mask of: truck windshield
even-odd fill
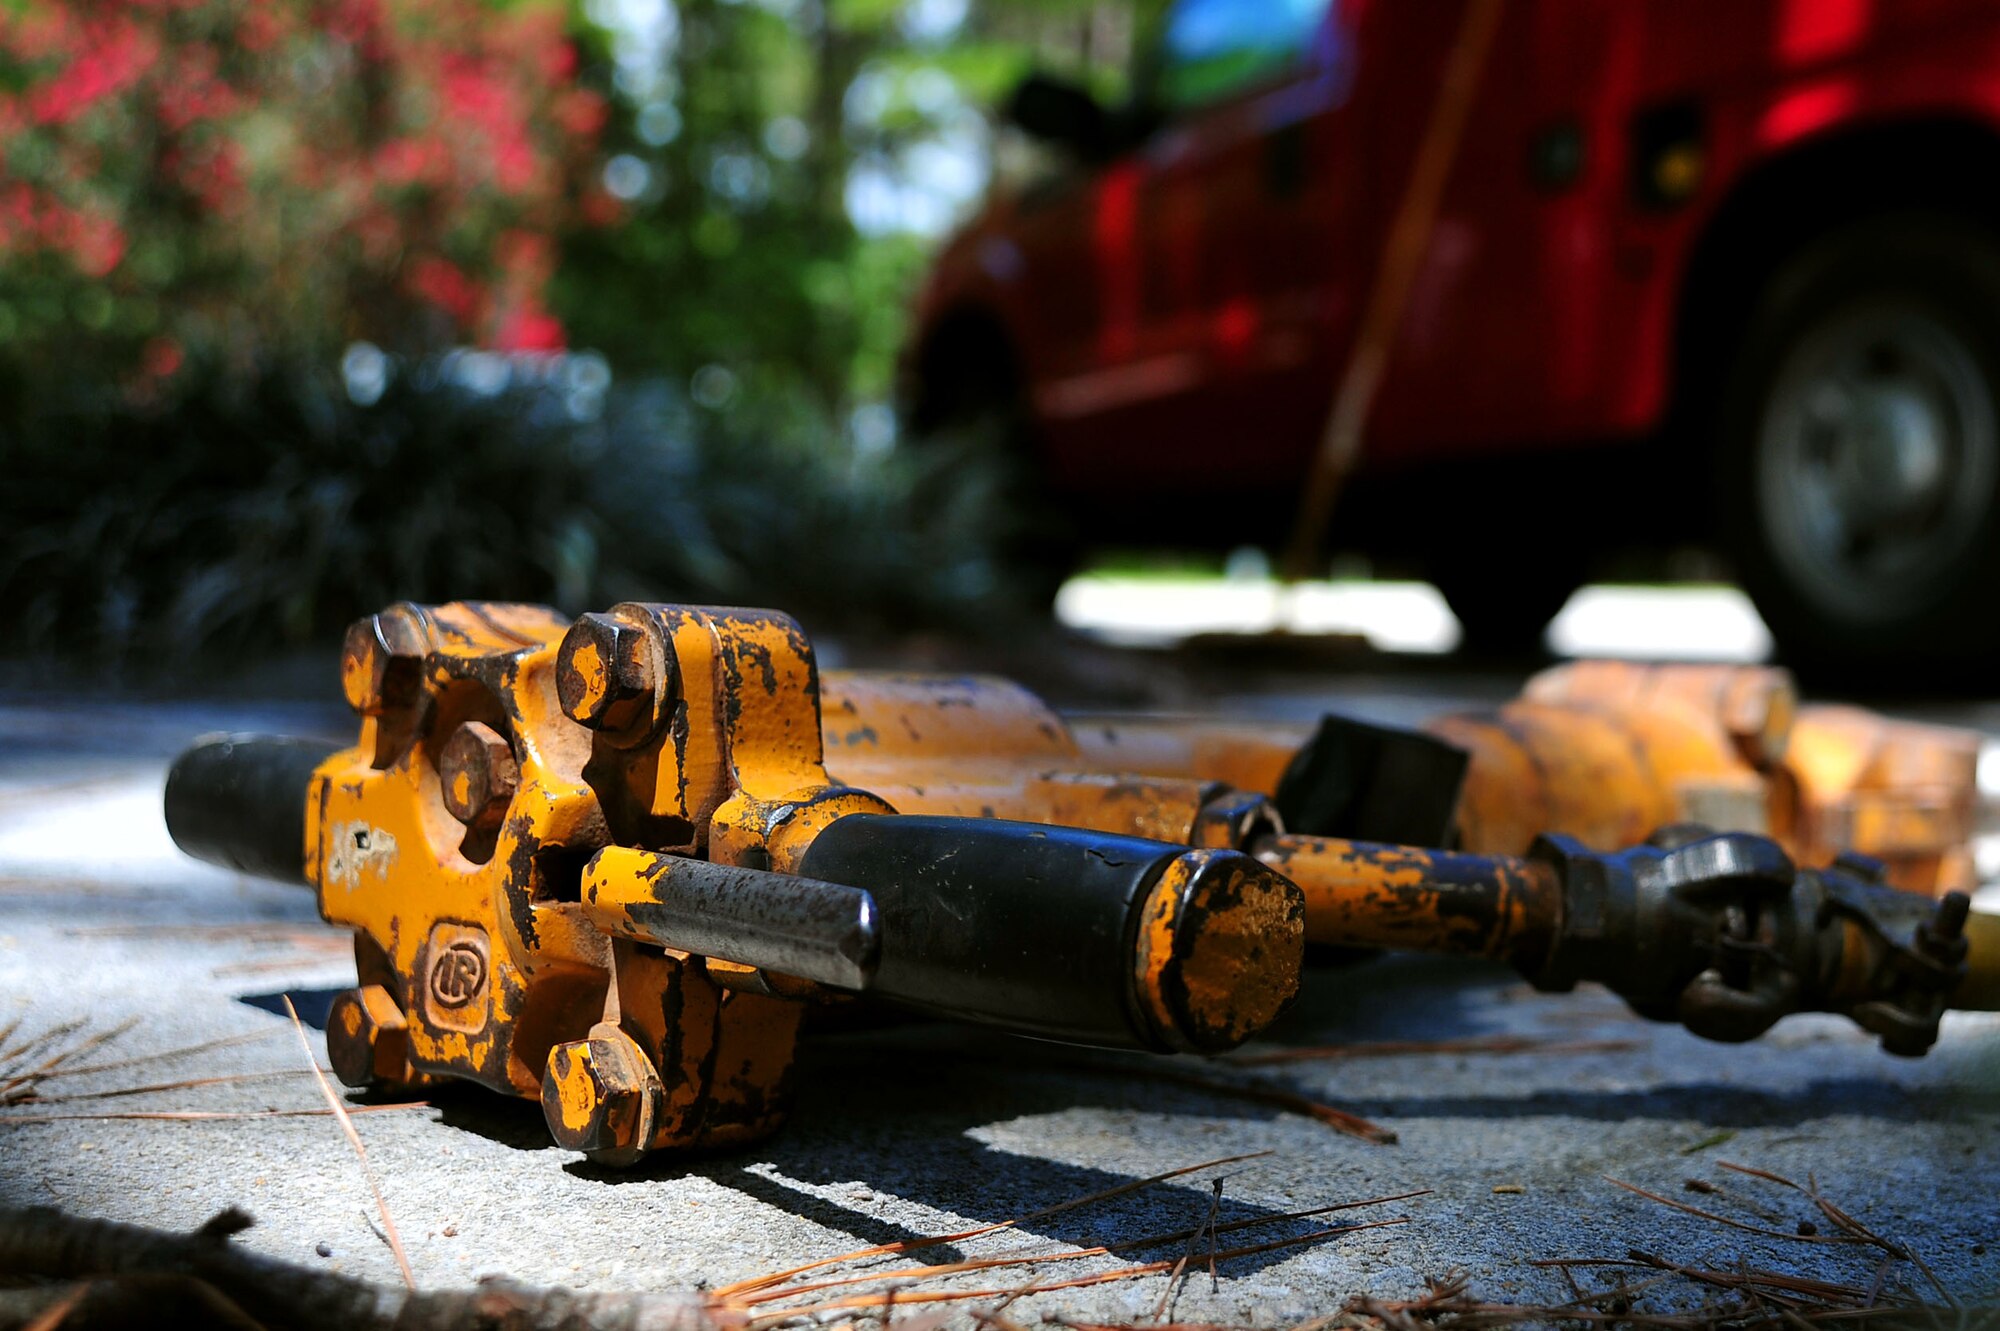
[[[1157,61],[1157,95],[1165,110],[1176,111],[1210,103],[1269,79],[1300,61],[1329,10],[1329,0],[1178,0],[1165,19]]]

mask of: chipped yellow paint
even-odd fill
[[[601,703],[609,688],[610,678],[609,663],[604,660],[596,642],[586,642],[575,651],[570,659],[585,687],[580,697],[580,709],[587,711],[593,709]]]
[[[1426,728],[1468,750],[1472,759],[1461,801],[1460,842],[1467,850],[1518,855],[1541,832],[1560,832],[1604,851],[1641,839],[1661,824],[1685,821],[1773,835],[1800,864],[1823,863],[1844,848],[1882,858],[1895,885],[1932,894],[1976,885],[1968,844],[1973,833],[1979,736],[1975,732],[1892,721],[1862,709],[1798,705],[1796,688],[1786,671],[1764,667],[1657,665],[1601,661],[1559,666],[1530,679],[1521,699],[1490,714],[1436,718]]]
[[[591,1065],[593,1054],[592,1047],[587,1041],[559,1047],[552,1052],[550,1070],[557,1089],[563,1127],[579,1134],[589,1128],[597,1105],[596,1087]]]
[[[1174,1046],[1188,1051],[1211,1052],[1233,1047],[1270,1024],[1295,998],[1304,943],[1304,904],[1298,889],[1284,878],[1244,857],[1215,850],[1192,850],[1169,863],[1151,889],[1141,915],[1135,973],[1140,1004],[1152,1025]]]
[[[1541,864],[1511,857],[1467,855],[1337,839],[1289,834],[1266,838],[1257,856],[1295,882],[1305,896],[1307,940],[1318,944],[1446,952],[1508,958],[1530,956],[1545,946],[1560,921],[1561,893],[1551,871]]]
[[[325,763],[315,777],[306,840],[323,913],[356,930],[381,955],[385,992],[407,1022],[408,1071],[413,1076],[456,1076],[522,1096],[540,1096],[558,1136],[595,1141],[606,1131],[591,1041],[617,1042],[621,1075],[639,1076],[647,1089],[631,1128],[644,1140],[588,1148],[598,1153],[749,1141],[782,1121],[806,983],[715,964],[648,944],[608,903],[585,901],[584,864],[607,847],[702,855],[719,862],[794,872],[818,832],[851,813],[893,813],[906,805],[846,772],[826,770],[830,750],[854,771],[900,776],[908,810],[1001,814],[1186,843],[1211,784],[1189,776],[1139,779],[1084,770],[1065,728],[1030,693],[998,681],[883,677],[871,687],[837,691],[844,726],[836,743],[823,713],[811,647],[795,622],[779,613],[629,602],[609,612],[644,635],[662,681],[653,706],[634,723],[597,731],[570,716],[597,717],[586,695],[612,684],[594,641],[548,610],[510,605],[396,606],[355,638],[394,645],[395,659],[377,656],[374,673],[394,670],[390,701],[368,697],[357,745]],[[1234,875],[1201,873],[1207,852],[1192,852],[1152,983],[1170,1029],[1197,1043],[1238,1039],[1289,999],[1290,987],[1249,994],[1225,983],[1231,971],[1258,965],[1258,946],[1297,949],[1296,889],[1240,860]],[[511,749],[520,777],[499,825],[459,823],[448,811],[438,767],[447,738],[468,724],[489,728]],[[555,686],[559,658],[571,672],[572,713],[565,715]],[[897,723],[870,735],[865,713]]]
[[[1195,821],[1210,783],[1206,778],[1130,775],[1125,771],[1095,770],[1082,755],[1068,726],[1036,696],[1013,682],[986,676],[939,676],[878,672],[831,672],[825,677],[822,725],[829,769],[840,783],[868,789],[903,813],[998,818],[1053,824],[1185,844],[1192,838]]]
[[[1433,717],[1423,729],[1467,751],[1470,765],[1458,808],[1457,845],[1470,853],[1519,855],[1542,833],[1562,833],[1606,852],[1635,843],[1669,822],[1690,822],[1775,836],[1800,863],[1822,863],[1843,848],[1885,859],[1891,883],[1935,894],[1977,881],[1968,847],[1976,811],[1977,734],[1892,721],[1859,709],[1800,706],[1791,676],[1777,668],[1587,661],[1554,667],[1531,678],[1519,699],[1494,710]],[[824,729],[829,766],[839,780],[874,791],[903,811],[1020,818],[1181,840],[1167,811],[1117,799],[1116,783],[1137,777],[1182,779],[1271,795],[1312,728],[1292,724],[1203,718],[1060,718],[1017,684],[988,678],[833,672],[825,678]],[[1115,778],[1094,792],[1078,780],[1085,774]],[[1186,799],[1162,786],[1163,800]]]
[[[1172,1037],[1180,1028],[1174,1012],[1170,1009],[1163,982],[1175,951],[1175,932],[1186,892],[1197,864],[1184,857],[1169,864],[1149,896],[1141,918],[1137,986],[1141,1006],[1155,1030]]]
[[[393,834],[362,819],[332,823],[324,840],[327,854],[325,878],[329,884],[348,892],[358,890],[365,875],[385,882],[397,863],[398,842]]]
[[[599,782],[612,782],[633,804],[608,810],[611,837],[618,845],[644,845],[643,839],[623,834],[629,827],[686,827],[689,843],[658,848],[703,854],[713,861],[792,871],[818,831],[849,812],[895,812],[881,797],[834,781],[823,765],[817,673],[809,642],[793,620],[776,612],[632,603],[610,613],[651,630],[673,661],[677,693],[671,722],[636,745],[598,745]],[[648,1142],[652,1148],[749,1140],[775,1128],[782,1119],[801,1009],[799,1005],[745,990],[770,986],[754,973],[735,976],[726,989],[699,959],[619,941],[614,947],[620,1021],[662,1073],[663,1098]],[[628,937],[638,933],[599,907],[599,923]]]
[[[1978,757],[1983,738],[1974,731],[1890,720],[1862,709],[1832,706],[1800,707],[1785,755],[1779,789],[1791,799],[1793,853],[1806,863],[1822,862],[1844,847],[1882,858],[1894,885],[1931,894],[1976,888],[1978,877],[1969,848],[1978,820]]]
[[[1272,795],[1297,751],[1312,736],[1312,726],[1244,719],[1091,717],[1074,717],[1069,724],[1079,751],[1092,769],[1180,777],[1223,784],[1243,790]]]
[[[938,675],[873,671],[830,671],[822,678],[822,714],[829,763],[844,775],[880,764],[890,770],[907,761],[969,760],[974,762],[1019,761],[1040,769],[1077,766],[1077,747],[1065,724],[1040,698],[1013,681],[986,675]]]
[[[650,1051],[664,1090],[650,1148],[654,1149],[700,1140],[702,1124],[709,1102],[713,1052],[719,1040],[722,1020],[721,992],[708,978],[699,960],[680,952],[643,949],[615,943],[615,978],[620,998],[620,1023],[644,1050]]]
[[[540,847],[563,844],[590,821],[595,802],[579,773],[588,745],[560,734],[549,663],[567,621],[541,607],[459,603],[399,609],[405,622],[422,626],[424,695],[414,715],[392,710],[362,719],[360,742],[321,765],[309,807],[307,843],[325,917],[365,934],[388,958],[396,983],[395,1001],[408,1017],[409,1059],[416,1072],[464,1077],[515,1094],[538,1094],[545,1049],[515,1049],[516,1023],[546,988],[590,967],[594,959],[564,930],[554,946],[525,947],[513,918],[522,892],[520,867]],[[465,720],[480,720],[513,739],[523,776],[506,825],[483,844],[446,811],[435,761],[447,737]],[[443,1007],[426,994],[431,973],[453,944],[469,942],[485,948],[482,982],[464,1006]],[[531,919],[535,910],[522,899],[519,913]]]
[[[647,1118],[653,1147],[739,1141],[770,1131],[780,1121],[800,1014],[798,1004],[720,987],[697,958],[617,942],[590,922],[578,897],[584,860],[610,843],[645,845],[784,869],[794,865],[818,831],[847,812],[893,812],[881,798],[835,783],[824,770],[811,648],[793,620],[772,612],[629,604],[613,612],[646,631],[669,660],[673,690],[652,733],[597,735],[563,714],[555,685],[556,659],[569,623],[541,607],[455,604],[385,611],[398,644],[423,654],[391,663],[406,678],[421,665],[421,696],[364,712],[358,744],[324,763],[314,778],[306,841],[324,915],[363,934],[386,960],[394,1004],[406,1015],[412,1075],[450,1075],[576,1109],[577,1059],[551,1056],[607,1020],[660,1084],[660,1112]],[[461,825],[448,812],[437,764],[448,736],[474,721],[507,738],[520,779],[499,828]],[[587,642],[569,660],[595,689],[608,688],[607,665]]]

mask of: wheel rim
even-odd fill
[[[1907,302],[1883,301],[1853,307],[1826,321],[1795,345],[1778,369],[1761,423],[1757,472],[1760,516],[1774,558],[1791,583],[1829,615],[1860,625],[1904,617],[1937,596],[1937,581],[1973,550],[1988,512],[2000,461],[2000,435],[1986,375],[1968,340],[1952,326]]]

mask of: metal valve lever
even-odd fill
[[[856,886],[670,854],[609,847],[585,865],[580,900],[590,921],[613,935],[794,978],[841,991],[860,993],[871,989],[881,953],[880,911],[871,892]]]

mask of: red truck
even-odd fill
[[[1476,642],[1534,635],[1587,573],[1621,552],[1707,543],[1729,557],[1791,661],[1820,667],[1993,662],[2000,650],[2000,112],[2000,4],[1970,0],[1503,0],[1406,300],[1395,321],[1357,464],[1330,526],[1336,543],[1421,572],[1439,585]],[[972,420],[1003,422],[1044,487],[1094,540],[1196,546],[1284,542],[1405,198],[1472,0],[1175,0],[1146,44],[1127,104],[1104,108],[1079,88],[1036,75],[1014,98],[1015,123],[1059,149],[1060,168],[997,195],[945,248],[922,293],[905,368],[906,411],[917,435]]]

